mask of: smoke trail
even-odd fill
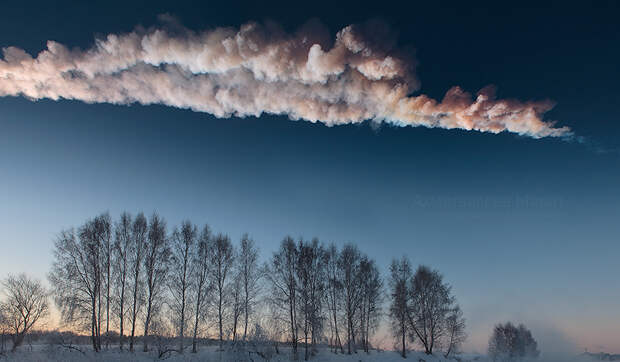
[[[492,88],[484,88],[474,97],[457,87],[451,88],[440,102],[423,95],[411,96],[420,87],[414,73],[415,61],[395,47],[387,27],[374,24],[348,26],[338,32],[334,41],[330,38],[326,29],[319,24],[309,23],[293,34],[288,34],[274,24],[247,23],[238,29],[221,28],[197,33],[177,25],[172,31],[164,28],[139,29],[127,34],[110,34],[104,39],[98,39],[90,50],[75,50],[53,41],[47,41],[47,49],[34,58],[19,47],[3,48],[4,60],[0,60],[0,96],[23,96],[33,99],[73,99],[88,102],[123,104],[160,104],[213,114],[218,117],[243,116],[259,116],[263,113],[287,115],[291,118],[334,125],[361,122],[367,120],[383,121],[402,126],[406,125],[471,130],[495,133],[506,131],[537,138],[550,136],[559,137],[571,136],[571,131],[567,127],[555,128],[553,122],[544,121],[541,116],[554,105],[548,101],[524,102],[513,100],[495,100]]]

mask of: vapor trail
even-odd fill
[[[197,33],[180,26],[147,29],[139,28],[132,32],[96,40],[94,46],[88,50],[70,49],[59,43],[48,40],[46,49],[35,58],[18,47],[3,48],[4,59],[0,61],[0,96],[23,96],[33,99],[73,99],[91,103],[139,104],[160,104],[213,114],[218,117],[243,116],[259,116],[263,113],[286,115],[292,118],[333,125],[362,122],[366,120],[384,121],[393,124],[471,130],[495,133],[506,131],[537,138],[550,136],[559,137],[571,135],[568,127],[555,128],[553,122],[544,121],[542,115],[554,106],[548,101],[495,100],[492,88],[485,88],[474,97],[457,87],[451,88],[440,102],[423,95],[411,95],[419,88],[413,59],[395,47],[388,29],[378,24],[352,25],[339,30],[334,41],[322,25],[315,23],[307,24],[293,34],[288,34],[275,24],[248,23],[237,29],[223,27]]]

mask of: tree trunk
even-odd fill
[[[247,287],[246,285],[245,291],[244,310],[244,329],[243,340],[245,341],[247,337],[248,321],[248,303],[249,305],[248,296],[248,292]]]
[[[15,352],[17,349],[23,342],[25,335],[23,332],[21,333],[16,333],[13,338],[13,345],[11,351],[11,352]]]
[[[406,335],[405,328],[404,324],[401,325],[402,331],[402,357],[405,358],[406,358]]]
[[[95,295],[92,299],[91,304],[92,308],[91,323],[91,338],[93,346],[93,350],[98,353],[98,348],[97,344],[96,335],[96,297]]]
[[[202,288],[202,286],[199,286],[198,291],[196,307],[195,320],[193,336],[192,343],[192,353],[197,353],[197,334],[199,321],[200,311]]]
[[[147,308],[147,312],[146,316],[144,334],[144,346],[143,350],[144,352],[148,352],[148,342],[149,328],[151,316],[152,301],[150,297],[149,298]]]
[[[123,349],[124,337],[124,304],[125,284],[123,280],[123,283],[121,287],[120,308],[119,315],[120,319],[119,338],[120,350],[122,351]]]
[[[220,286],[219,291],[218,309],[219,329],[219,347],[221,351],[223,347],[223,328],[222,317],[223,319],[222,310],[222,300],[223,296],[222,291],[222,286]]]
[[[109,349],[109,338],[110,304],[110,251],[108,246],[107,255],[107,263],[106,261],[107,272],[106,299],[106,349]],[[108,244],[109,246],[109,242],[108,240]]]

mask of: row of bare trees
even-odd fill
[[[85,222],[80,228],[62,231],[55,243],[53,266],[48,278],[54,289],[54,296],[64,322],[90,332],[93,349],[97,351],[109,347],[110,335],[116,325],[120,338],[120,350],[127,341],[132,352],[140,329],[142,336],[144,352],[149,349],[149,335],[165,333],[165,326],[171,325],[179,343],[177,351],[181,353],[185,350],[185,339],[192,336],[192,352],[197,352],[197,340],[214,320],[218,327],[220,345],[231,329],[233,341],[238,338],[237,331],[243,321],[243,338],[247,337],[247,330],[258,291],[258,282],[261,275],[258,264],[258,251],[253,241],[245,234],[238,249],[234,247],[229,237],[222,234],[213,235],[207,225],[201,229],[187,220],[168,232],[165,220],[155,213],[148,219],[141,213],[134,217],[124,212],[115,223],[106,213]]]
[[[397,347],[401,352],[402,357],[406,359],[407,341],[418,342],[424,349],[427,354],[432,354],[436,349],[441,349],[447,358],[450,354],[457,353],[458,349],[465,339],[465,321],[461,310],[452,294],[450,286],[444,282],[440,273],[423,265],[419,266],[414,274],[409,260],[405,256],[399,260],[393,260],[390,269],[389,284],[391,301],[389,311],[393,333],[397,341]]]
[[[48,277],[63,322],[72,328],[89,333],[93,350],[98,352],[114,343],[122,350],[134,351],[140,341],[144,352],[162,336],[176,338],[173,350],[182,353],[191,346],[192,352],[197,352],[199,339],[207,335],[217,337],[221,349],[225,341],[245,341],[258,330],[274,343],[288,342],[296,359],[300,345],[306,360],[315,352],[318,344],[328,344],[334,353],[352,353],[370,350],[372,337],[380,324],[384,302],[389,302],[388,312],[399,348],[405,358],[408,343],[418,343],[430,354],[437,349],[448,355],[457,351],[465,337],[463,316],[450,289],[437,271],[421,266],[414,272],[407,258],[392,262],[386,289],[376,263],[353,244],[346,244],[341,248],[311,240],[284,238],[276,252],[261,267],[257,245],[246,233],[236,246],[226,234],[213,234],[208,225],[199,227],[187,220],[169,230],[165,220],[156,213],[147,218],[141,213],[134,216],[123,212],[116,221],[105,213],[86,221],[81,226],[60,232],[55,242],[53,265]],[[16,349],[35,323],[48,314],[48,292],[39,281],[21,275],[8,277],[4,282],[5,297],[0,304],[0,326],[8,327]]]
[[[275,320],[281,321],[285,325],[286,335],[292,346],[293,356],[297,356],[299,342],[303,342],[304,350],[304,359],[308,359],[318,343],[322,341],[327,327],[330,331],[328,341],[334,350],[344,353],[344,344],[349,354],[355,351],[358,346],[368,352],[370,347],[370,337],[376,328],[380,317],[383,292],[382,280],[375,262],[364,255],[352,244],[347,244],[339,251],[335,245],[325,246],[316,239],[309,241],[300,240],[296,242],[290,237],[286,237],[268,264],[266,274],[271,290],[269,298]]]

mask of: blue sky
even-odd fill
[[[335,12],[321,4],[302,13],[282,4],[261,8],[248,4],[209,4],[197,10],[192,3],[154,4],[143,12],[139,4],[106,3],[88,6],[60,2],[59,7],[7,8],[0,16],[0,46],[16,45],[36,54],[49,38],[86,49],[95,35],[131,30],[136,24],[154,25],[158,13],[170,12],[192,29],[271,18],[293,29],[311,17],[319,17],[333,32],[348,24],[380,15],[399,31],[400,42],[415,46],[423,92],[438,97],[457,83],[473,93],[487,84],[497,84],[500,95],[525,99],[550,98],[558,104],[546,117],[571,127],[583,142],[528,138],[505,133],[496,135],[473,132],[366,124],[332,127],[275,116],[218,119],[206,114],[160,106],[122,106],[0,97],[0,273],[24,271],[43,278],[50,267],[53,239],[61,229],[77,225],[100,212],[160,212],[172,226],[187,218],[198,224],[209,223],[215,230],[229,233],[236,240],[246,231],[256,239],[266,257],[285,235],[315,237],[326,242],[355,242],[385,268],[392,258],[407,255],[416,263],[425,263],[440,270],[452,285],[468,320],[469,349],[484,349],[492,324],[509,319],[556,330],[583,349],[619,351],[620,251],[620,149],[618,114],[618,27],[604,9],[488,7],[468,10],[444,3],[409,8],[406,15],[388,3],[350,12]]]

